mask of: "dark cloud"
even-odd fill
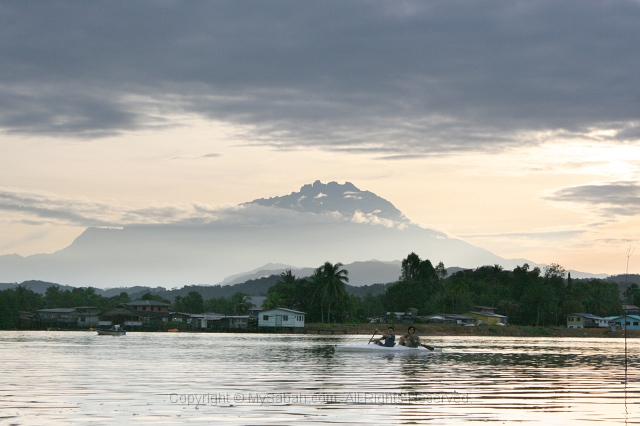
[[[583,204],[595,207],[604,215],[635,216],[639,214],[640,202],[640,184],[635,181],[621,181],[599,184],[582,185],[563,188],[556,191],[550,196],[545,198],[553,201],[568,202]]]
[[[637,2],[401,1],[248,2],[238,0],[223,2],[203,1],[77,2],[4,1],[0,7],[0,127],[6,131],[95,137],[143,127],[168,125],[171,113],[193,112],[210,119],[246,125],[243,139],[280,148],[315,146],[336,150],[377,152],[396,158],[406,155],[475,149],[493,150],[512,145],[537,143],[521,136],[528,131],[561,130],[579,135],[595,128],[612,128],[620,131],[611,139],[632,142],[639,140],[640,60],[640,6]]]

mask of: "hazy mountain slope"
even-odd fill
[[[179,287],[196,283],[208,284],[222,281],[225,277],[269,263],[278,263],[316,267],[327,261],[347,264],[369,259],[400,260],[412,252],[435,263],[443,261],[445,265],[469,268],[487,264],[499,264],[508,269],[525,262],[521,260],[507,260],[460,240],[449,238],[444,234],[412,224],[389,202],[367,191],[361,191],[350,183],[342,185],[336,183],[316,184],[302,186],[301,191],[287,196],[258,200],[227,211],[212,223],[183,223],[128,226],[121,229],[89,228],[68,247],[55,253],[25,257],[14,255],[0,256],[0,282],[18,282],[28,280],[53,281],[69,285],[105,288],[126,286]],[[383,282],[398,277],[382,261],[378,268],[366,268],[373,276],[361,282]]]
[[[386,283],[398,280],[400,273],[400,261],[388,262],[382,262],[375,260],[370,261],[356,262],[343,265],[343,268],[349,272],[349,284],[353,286],[359,286],[380,283]],[[244,282],[253,279],[280,274],[288,269],[292,271],[293,275],[299,278],[311,276],[315,268],[310,267],[304,268],[297,268],[291,266],[276,268],[274,264],[270,264],[249,272],[237,274],[227,278],[220,283],[222,285],[231,285]]]

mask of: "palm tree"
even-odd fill
[[[241,315],[246,314],[253,305],[251,302],[251,297],[241,292],[238,292],[230,297],[230,302],[232,303],[233,309],[237,315]]]
[[[322,266],[315,269],[312,276],[310,280],[312,288],[312,296],[314,304],[315,305],[320,307],[321,315],[321,322],[324,323],[323,294],[322,292],[323,288],[324,279],[323,274],[323,268]]]
[[[349,280],[348,275],[348,271],[342,268],[343,264],[339,262],[334,265],[329,262],[325,262],[325,264],[319,268],[321,270],[322,284],[321,288],[322,300],[328,304],[328,321],[331,322],[331,308],[332,304],[337,305],[344,304],[348,297],[345,285]]]
[[[274,291],[270,292],[268,292],[266,298],[263,302],[261,307],[263,308],[261,309],[274,309],[279,307],[283,305],[283,300],[282,296],[278,293]]]
[[[281,273],[278,282],[284,284],[288,286],[293,286],[296,284],[297,280],[295,276],[290,269],[285,270],[287,271]]]
[[[448,291],[452,299],[453,309],[455,313],[456,307],[456,299],[458,302],[458,310],[460,307],[459,298],[463,295],[469,291],[469,286],[463,278],[456,278],[458,279],[451,280],[449,286]]]

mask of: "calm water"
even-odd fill
[[[448,424],[484,422],[567,424],[638,424],[640,417],[639,340],[628,339],[628,382],[624,387],[624,344],[622,339],[577,339],[442,337],[429,342],[444,349],[444,353],[431,356],[333,353],[332,344],[365,344],[369,336],[302,336],[225,334],[131,333],[124,337],[99,336],[91,332],[0,332],[0,358],[2,369],[0,384],[0,423],[25,425],[52,424],[210,424],[217,422],[232,424],[354,423],[385,424],[423,423]]]

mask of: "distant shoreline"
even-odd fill
[[[452,336],[522,337],[589,338],[624,338],[624,330],[619,329],[615,332],[611,332],[607,329],[597,328],[570,329],[562,326],[553,326],[543,327],[512,325],[502,326],[476,326],[472,327],[449,325],[413,324],[416,328],[417,334],[426,339],[433,337]],[[264,329],[251,328],[242,330],[195,330],[186,328],[179,330],[179,333],[236,333],[240,334],[253,333],[278,334],[335,335],[361,335],[371,337],[375,330],[385,330],[389,326],[394,326],[397,335],[405,334],[408,324],[371,324],[367,323],[345,324],[310,323],[306,325],[304,329],[299,328],[294,330],[286,329],[281,330],[272,328]],[[142,330],[130,329],[127,333],[166,333],[168,329]],[[627,338],[640,338],[640,330],[627,330]],[[57,329],[53,331],[93,332],[93,330],[83,329]],[[40,329],[8,329],[3,331],[47,331]]]
[[[443,325],[413,324],[416,328],[418,334],[425,337],[450,336],[494,336],[517,337],[585,337],[624,338],[624,330],[618,329],[615,333],[603,328],[587,328],[579,329],[556,326],[541,327],[512,325],[502,326],[479,326],[469,327],[453,325]],[[384,330],[390,325],[394,326],[397,334],[404,333],[408,325],[404,324],[320,324],[312,323],[305,327],[305,334],[367,334],[372,335],[375,329]],[[640,331],[634,330],[627,330],[627,338],[640,338]]]

